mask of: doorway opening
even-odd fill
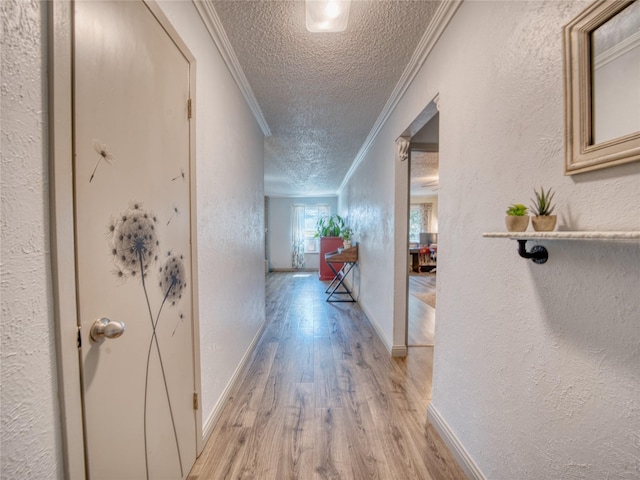
[[[416,248],[420,246],[420,233],[428,234],[421,239],[429,246],[434,243],[434,255],[430,250],[422,252],[427,255],[420,262],[420,257],[415,257],[416,270],[437,270],[437,240],[427,235],[437,233],[437,205],[433,205],[434,201],[423,203],[432,203],[430,212],[426,212],[427,207],[414,206],[414,216],[421,216],[420,208],[432,217],[414,228],[416,237],[410,243],[410,216],[411,212],[410,175],[411,156],[417,162],[416,158],[423,154],[432,157],[429,161],[432,168],[427,167],[426,178],[418,180],[419,184],[434,189],[437,178],[432,155],[439,151],[439,120],[438,95],[436,95],[407,127],[396,141],[398,163],[396,190],[397,199],[396,210],[398,228],[395,240],[397,258],[404,260],[396,265],[396,274],[394,282],[394,289],[398,294],[394,310],[394,336],[404,342],[396,347],[397,356],[410,356],[409,345],[419,343],[409,340],[409,312],[408,303],[414,296],[409,292],[410,280],[410,271],[413,267],[414,257],[410,251],[411,243],[415,243]],[[420,344],[431,345],[434,342],[420,342]]]
[[[409,150],[409,229],[408,233],[409,251],[407,308],[407,347],[434,347],[435,337],[437,258],[439,173],[438,172],[439,157],[438,150],[439,116],[437,112],[411,139]]]

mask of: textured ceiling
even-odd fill
[[[423,127],[418,130],[411,138],[410,167],[410,197],[438,195],[439,183],[439,113],[435,113]]]
[[[412,197],[417,196],[427,196],[438,195],[439,183],[439,156],[438,152],[430,152],[412,151],[411,154],[410,194]]]
[[[272,133],[265,141],[265,195],[322,195],[335,194],[401,76],[439,4],[435,1],[389,0],[352,1],[347,30],[339,33],[309,33],[305,27],[305,5],[303,1],[257,0],[226,0],[212,3]]]

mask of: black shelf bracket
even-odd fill
[[[519,249],[518,247],[518,252],[521,257],[527,259],[531,259],[534,263],[539,264],[545,264],[548,258],[548,253],[547,249],[543,246],[537,245],[532,247],[531,251],[527,252],[526,249],[526,244],[527,240],[522,240],[518,239]]]

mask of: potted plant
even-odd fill
[[[535,231],[553,231],[555,227],[557,219],[557,216],[552,214],[555,207],[552,202],[555,193],[550,188],[545,192],[541,186],[540,192],[534,189],[535,196],[535,200],[532,199],[533,204],[529,207],[535,215],[532,219],[532,224]]]
[[[341,236],[343,240],[343,248],[348,249],[346,248],[351,248],[352,244],[351,239],[352,241],[353,231],[350,227],[346,226],[341,230]]]
[[[346,226],[343,218],[336,214],[328,216],[322,216],[317,220],[315,238],[320,238],[319,263],[319,276],[320,280],[333,280],[334,274],[328,265],[325,260],[325,254],[336,251],[343,246],[343,239],[340,237],[342,229]],[[340,268],[342,265],[335,265],[336,268]]]
[[[527,207],[522,204],[512,204],[506,211],[506,215],[505,221],[508,231],[513,232],[523,232],[527,229],[529,222],[529,217],[527,214]]]
[[[315,238],[332,237],[340,237],[341,230],[345,227],[345,223],[342,217],[336,214],[329,216],[323,216],[319,218],[316,223],[316,231]]]

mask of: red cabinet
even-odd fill
[[[319,279],[322,281],[334,279],[334,274],[326,262],[324,257],[326,253],[334,252],[343,246],[343,239],[340,237],[321,237],[320,240],[319,269]],[[334,268],[338,271],[342,264],[334,264]]]

